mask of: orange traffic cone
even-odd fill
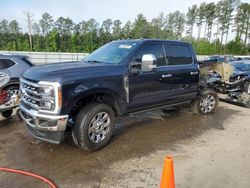
[[[160,188],[175,188],[174,174],[173,161],[172,156],[167,156],[164,161],[164,165],[162,173]]]

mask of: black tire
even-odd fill
[[[20,109],[19,109],[16,111],[15,120],[19,121],[23,120],[22,119],[20,115]]]
[[[105,104],[101,103],[91,103],[83,108],[78,114],[76,118],[75,124],[73,125],[72,132],[73,139],[76,145],[80,147],[80,148],[90,152],[98,150],[107,145],[110,140],[111,136],[113,135],[115,122],[115,115],[113,109],[109,106]],[[98,126],[95,119],[100,113],[108,114],[108,122],[109,127],[106,132],[102,140],[100,142],[96,143],[93,142],[93,139],[95,139],[95,134],[99,134],[97,133],[92,133],[92,137],[89,129]],[[98,138],[100,138],[101,133],[100,133]]]
[[[207,90],[202,91],[200,96],[198,96],[196,100],[192,101],[191,105],[191,109],[194,114],[208,114],[216,112],[218,108],[219,103],[219,99],[217,93],[214,91],[210,89],[205,89]],[[210,106],[209,103],[207,107],[209,110],[207,111],[205,110],[204,105],[204,100],[206,100],[210,101]]]
[[[11,109],[9,110],[8,110],[1,112],[1,114],[4,118],[9,119],[11,116],[13,112],[13,110]]]

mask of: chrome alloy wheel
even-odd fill
[[[94,143],[98,143],[102,142],[105,138],[110,129],[110,116],[105,112],[99,112],[94,116],[89,125],[88,134],[90,140]]]
[[[8,91],[8,102],[7,100],[6,105],[17,105],[19,102],[19,97],[20,93],[19,89],[12,89]]]
[[[202,97],[200,101],[200,109],[204,114],[209,113],[214,109],[216,105],[216,101],[213,95],[207,95],[203,97]]]
[[[12,98],[14,98],[18,96],[19,94],[19,90],[18,89],[14,89],[9,91],[8,92],[8,96]]]

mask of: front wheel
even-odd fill
[[[202,91],[200,96],[194,101],[192,102],[191,107],[193,113],[196,114],[208,114],[216,112],[218,108],[219,100],[218,96],[216,92],[210,89],[205,89],[207,90]]]
[[[72,133],[73,139],[76,145],[77,145],[81,148],[87,151],[95,151],[100,149],[106,145],[109,141],[112,135],[114,130],[115,120],[115,115],[113,109],[109,106],[105,104],[101,103],[93,103],[84,107],[79,113],[76,118],[75,124],[73,126]]]

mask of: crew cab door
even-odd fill
[[[148,43],[143,46],[137,53],[131,62],[130,67],[137,66],[139,71],[135,74],[130,72],[129,79],[129,98],[128,111],[134,111],[146,109],[153,107],[161,106],[171,94],[171,87],[168,83],[163,80],[164,75],[168,75],[168,71],[164,69],[167,63],[164,48],[163,43],[159,42],[155,43]],[[142,56],[146,54],[153,55],[156,59],[156,63],[155,67],[152,71],[146,72],[141,71]]]
[[[166,54],[167,64],[166,68],[165,66],[165,70],[171,76],[165,80],[168,84],[173,85],[172,89],[175,97],[175,100],[190,100],[194,98],[196,98],[198,90],[199,84],[199,70],[196,58],[195,57],[194,52],[191,46],[191,45],[183,43],[184,44],[174,43],[165,43],[164,46]]]
[[[140,71],[136,74],[130,73],[129,78],[129,98],[128,111],[135,111],[167,105],[180,103],[188,101],[196,97],[198,89],[199,77],[198,66],[194,59],[192,54],[192,50],[188,45],[172,44],[165,44],[160,42],[158,43],[152,43],[146,44],[139,51],[135,56],[131,63],[132,66],[138,65],[138,69],[141,69],[141,62],[143,54],[153,54],[156,58],[156,68],[150,72],[146,72]]]

